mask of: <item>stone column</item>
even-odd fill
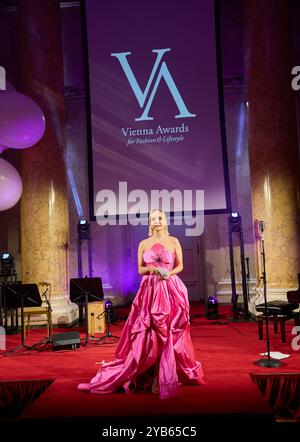
[[[69,273],[68,264],[68,237],[69,227],[68,204],[68,192],[64,154],[65,141],[64,137],[65,123],[64,92],[64,82],[59,0],[19,0],[18,6],[19,26],[19,53],[20,91],[30,97],[41,107],[46,119],[46,131],[40,142],[35,146],[22,151],[22,164],[21,171],[24,189],[21,201],[21,236],[22,258],[22,278],[24,283],[37,283],[44,280],[51,284],[51,303],[53,311],[53,323],[71,323],[77,315],[77,306],[69,301],[68,290]]]
[[[265,221],[265,241],[268,300],[277,299],[286,299],[286,291],[297,287],[297,275],[300,270],[299,261],[300,248],[299,233],[299,168],[295,104],[294,96],[291,87],[291,71],[292,65],[288,8],[288,2],[284,0],[262,0],[258,2],[251,0],[245,0],[245,55],[245,66],[247,90],[249,155],[253,220],[257,219]],[[260,242],[257,240],[257,282],[262,271],[260,256]],[[254,303],[262,302],[262,284],[259,285]]]

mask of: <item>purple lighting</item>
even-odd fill
[[[211,296],[207,299],[206,306],[206,315],[207,319],[217,319],[218,315],[218,302],[216,297],[212,296]]]
[[[207,301],[208,303],[213,304],[217,304],[217,299],[214,297],[210,296]]]
[[[108,312],[109,311],[112,309],[112,302],[110,300],[106,300],[105,303],[105,308]]]
[[[14,91],[10,92],[5,91],[0,93],[0,119],[1,123],[0,132],[0,144],[6,146],[18,149],[22,149],[30,147],[37,143],[42,137],[45,131],[45,118],[39,106],[30,98],[23,94]]]

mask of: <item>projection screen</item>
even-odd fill
[[[116,203],[109,205],[111,213],[126,214],[139,198],[148,198],[150,207],[152,191],[165,191],[186,197],[185,210],[197,210],[196,191],[204,191],[204,206],[206,213],[228,210],[230,198],[227,183],[227,163],[220,70],[217,51],[215,2],[211,0],[144,1],[138,0],[113,0],[106,2],[95,0],[85,0],[84,5],[87,58],[88,102],[88,114],[90,141],[89,163],[91,210],[92,218],[102,213],[105,195],[116,195]],[[175,198],[169,210],[177,210]]]

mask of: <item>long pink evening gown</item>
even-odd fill
[[[90,383],[79,384],[77,389],[98,394],[107,394],[121,389],[126,392],[140,391],[151,388],[153,378],[158,372],[158,379],[160,399],[175,397],[180,383],[203,384],[201,363],[195,360],[193,346],[190,335],[189,306],[187,288],[177,275],[170,276],[166,281],[155,275],[143,275],[140,286],[132,305],[130,313],[122,332],[116,351],[116,361],[103,363],[100,369]],[[174,267],[175,256],[173,251],[165,249],[163,245],[156,243],[142,255],[145,265],[153,266],[170,270]]]

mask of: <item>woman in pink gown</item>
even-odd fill
[[[149,217],[149,238],[140,243],[138,252],[139,272],[142,276],[142,280],[116,349],[116,358],[114,362],[103,363],[99,371],[89,383],[78,385],[78,389],[98,394],[106,394],[122,389],[126,392],[138,391],[149,388],[154,392],[160,392],[160,399],[175,397],[180,383],[203,384],[201,363],[195,360],[193,346],[190,335],[189,308],[188,296],[186,287],[177,274],[183,269],[181,246],[176,238],[169,236],[166,215],[160,210],[152,210]]]

